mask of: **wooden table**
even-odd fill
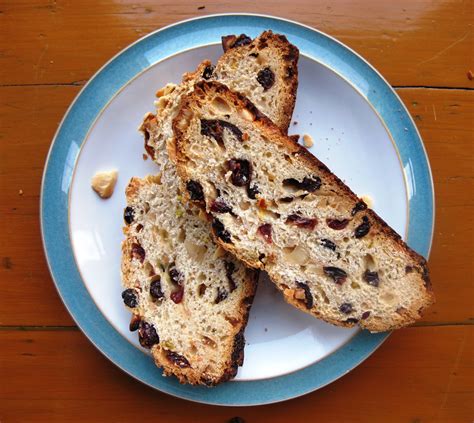
[[[320,1],[314,4],[309,0],[253,1],[131,1],[92,0],[88,1],[4,0],[0,2],[0,273],[1,289],[0,312],[0,422],[139,421],[224,422],[237,415],[249,422],[265,421],[378,422],[468,422],[474,419],[473,374],[473,220],[474,212],[473,189],[474,96],[473,1],[381,1]],[[395,332],[380,349],[350,374],[319,391],[285,403],[251,408],[227,408],[202,405],[173,398],[144,386],[122,372],[100,354],[78,330],[59,299],[47,269],[41,242],[38,211],[41,177],[46,154],[55,131],[70,102],[93,73],[114,54],[148,32],[177,21],[206,14],[235,11],[273,14],[308,24],[338,38],[370,61],[394,86],[418,125],[430,158],[436,190],[436,229],[430,264],[437,303],[416,326]]]

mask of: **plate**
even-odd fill
[[[334,327],[319,321],[287,305],[273,286],[265,277],[261,279],[246,331],[245,361],[235,380],[210,389],[180,385],[175,378],[163,378],[148,353],[139,347],[136,335],[128,331],[129,314],[123,306],[120,295],[120,243],[122,239],[122,210],[125,206],[124,189],[131,177],[156,173],[158,169],[153,162],[142,160],[143,142],[137,128],[146,112],[153,111],[154,91],[169,82],[178,82],[182,73],[192,70],[204,59],[216,60],[221,53],[220,35],[245,33],[253,37],[268,29],[284,34],[300,49],[298,97],[290,133],[310,134],[314,141],[311,151],[324,162],[359,195],[371,197],[374,209],[419,253],[428,256],[432,240],[434,216],[433,187],[428,160],[419,133],[403,104],[387,82],[362,58],[335,39],[304,25],[274,17],[244,14],[208,16],[178,23],[150,34],[127,48],[105,65],[83,88],[67,112],[56,134],[49,153],[43,178],[41,205],[41,221],[44,246],[50,270],[62,300],[80,328],[101,352],[130,375],[159,390],[182,398],[205,403],[235,406],[265,404],[299,396],[324,386],[345,374],[369,356],[389,335]],[[117,168],[119,175],[115,193],[109,200],[101,200],[90,188],[91,177],[98,171]]]

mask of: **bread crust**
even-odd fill
[[[187,160],[185,152],[185,138],[184,134],[187,120],[192,113],[192,105],[199,95],[201,101],[210,93],[215,93],[224,98],[238,110],[248,109],[254,116],[253,124],[265,135],[269,142],[282,145],[291,156],[304,167],[322,174],[340,189],[348,199],[355,203],[362,201],[346,185],[304,147],[294,142],[291,138],[287,136],[252,104],[249,100],[238,93],[232,92],[224,85],[217,82],[212,82],[201,81],[196,84],[194,91],[182,100],[181,108],[173,123],[177,157],[177,171],[183,182],[190,179],[187,167]],[[406,245],[398,234],[381,218],[373,211],[368,209],[363,212],[371,217],[372,227],[378,231],[382,237],[389,238],[395,242],[398,249],[406,254],[416,265],[413,269],[420,275],[416,282],[423,284],[423,295],[419,297],[410,310],[404,310],[400,318],[394,322],[360,321],[358,325],[373,332],[377,332],[395,329],[409,325],[420,318],[424,310],[435,302],[426,260],[420,255]],[[233,244],[224,242],[213,233],[214,241],[249,266],[261,270],[265,270],[265,263],[250,256],[241,251]],[[353,327],[354,323],[340,321],[323,314],[315,309],[308,310],[301,301],[295,300],[290,291],[283,295],[285,300],[301,310],[337,326]],[[271,277],[279,288],[285,284],[285,280],[278,275],[272,274]]]

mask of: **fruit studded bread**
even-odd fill
[[[248,269],[226,252],[211,241],[209,227],[197,216],[198,212],[184,209],[178,193],[178,180],[174,174],[174,182],[166,181],[166,167],[161,175],[144,179],[132,178],[126,190],[127,204],[124,214],[126,224],[124,231],[126,238],[122,245],[122,277],[124,288],[122,297],[125,304],[133,314],[129,330],[138,331],[139,343],[146,348],[150,348],[156,364],[164,369],[164,375],[174,375],[183,383],[214,385],[234,377],[243,360],[244,332],[251,303],[255,292],[257,272]]]
[[[425,260],[406,245],[396,233],[323,164],[302,147],[286,136],[246,99],[217,82],[199,82],[192,93],[184,98],[174,125],[178,171],[187,189],[189,198],[204,209],[211,219],[214,238],[221,246],[252,267],[266,270],[287,301],[302,310],[338,326],[360,326],[374,332],[402,327],[420,318],[422,311],[434,301]]]
[[[202,62],[194,72],[185,74],[180,85],[169,84],[157,92],[158,99],[156,103],[157,108],[156,119],[149,115],[145,120],[141,128],[145,135],[145,147],[148,153],[160,166],[167,157],[166,147],[167,143],[173,136],[172,127],[172,120],[176,116],[182,96],[192,91],[195,83],[200,80],[216,80],[225,84],[233,90],[241,93],[249,98],[266,115],[286,133],[289,126],[295,103],[298,79],[297,65],[299,54],[298,49],[288,42],[283,35],[274,34],[270,31],[266,31],[252,41],[249,37],[243,34],[238,37],[234,35],[223,37],[222,41],[225,52],[218,61],[214,68],[209,60]]]

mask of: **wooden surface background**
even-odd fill
[[[474,96],[473,1],[384,0],[292,1],[206,1],[133,1],[91,0],[87,1],[1,0],[0,9],[0,422],[132,421],[201,422],[225,422],[237,415],[249,422],[350,422],[469,422],[474,420],[473,374],[473,226],[474,209],[473,192]],[[41,242],[38,211],[42,170],[51,139],[70,102],[95,71],[122,48],[149,32],[180,20],[212,13],[244,11],[277,15],[305,23],[338,38],[372,63],[394,86],[416,121],[428,151],[436,189],[436,227],[430,265],[437,303],[416,326],[395,332],[384,345],[354,371],[320,391],[284,403],[251,408],[229,408],[201,405],[176,399],[146,387],[120,371],[97,351],[76,327],[58,297],[46,265]]]

